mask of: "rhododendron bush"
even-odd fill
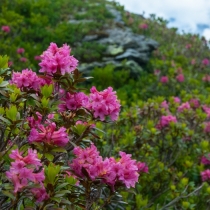
[[[94,86],[90,89],[90,93],[83,92],[81,88],[77,88],[77,84],[89,78],[82,78],[77,68],[78,60],[70,54],[70,47],[65,44],[59,48],[55,43],[51,43],[47,50],[40,56],[40,71],[39,75],[28,68],[18,72],[8,70],[8,60],[6,56],[0,58],[0,94],[1,100],[0,115],[1,137],[0,154],[0,165],[1,179],[0,202],[1,210],[14,209],[93,209],[101,209],[113,202],[112,199],[120,201],[119,189],[135,187],[141,173],[148,173],[148,168],[146,164],[132,159],[131,155],[121,151],[118,158],[112,157],[102,157],[97,147],[98,142],[97,127],[97,122],[113,122],[117,120],[120,112],[120,104],[115,91],[110,87],[100,92]],[[17,53],[23,53],[24,49],[19,48]]]

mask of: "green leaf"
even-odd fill
[[[11,121],[15,121],[17,117],[17,107],[14,105],[13,105],[9,108],[10,109],[6,108],[6,114],[7,118],[11,120]]]
[[[50,151],[55,152],[60,152],[67,153],[66,149],[65,149],[61,147],[57,147],[59,148],[55,148]]]
[[[51,83],[48,87],[48,85],[44,85],[41,89],[41,92],[44,97],[47,98],[52,94],[53,90],[53,86]]]
[[[15,200],[15,198],[14,194],[9,192],[10,191],[2,191],[3,194],[7,196],[13,200]]]
[[[51,161],[55,158],[54,157],[53,155],[49,153],[45,153],[45,157],[50,161]]]

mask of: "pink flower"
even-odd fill
[[[70,73],[76,69],[78,62],[73,56],[70,56],[70,47],[66,44],[59,48],[57,46],[55,43],[51,43],[47,50],[43,52],[43,53],[41,56],[41,62],[39,63],[40,67],[41,67],[40,72],[44,72],[50,75],[52,75],[56,73],[63,75],[66,73]]]
[[[191,107],[194,108],[198,108],[200,105],[200,103],[198,99],[192,99],[194,98],[190,99],[190,101],[189,102]]]
[[[180,74],[176,76],[177,81],[181,83],[182,81],[183,83],[185,79],[183,74]]]
[[[176,117],[171,115],[166,115],[168,116],[162,116],[159,122],[156,127],[159,129],[162,129],[169,126],[171,122],[172,122],[176,123],[177,121]]]
[[[41,188],[33,188],[32,187],[31,192],[37,200],[37,202],[41,202],[45,200],[49,199],[50,196],[48,195],[45,188],[44,189],[44,185],[43,184]]]
[[[194,65],[196,62],[196,60],[194,59],[191,60],[191,65]]]
[[[67,144],[69,140],[68,135],[66,132],[66,128],[62,127],[57,130],[56,129],[56,125],[54,122],[50,122],[45,126],[38,124],[36,128],[32,128],[30,134],[28,138],[29,142],[29,143],[36,142],[45,143],[53,145],[55,145],[63,147]]]
[[[29,182],[33,182],[35,183],[42,184],[45,178],[43,169],[41,172],[34,172],[34,170],[41,166],[42,167],[41,161],[38,158],[36,150],[28,149],[28,153],[24,158],[22,155],[23,152],[19,152],[19,150],[17,149],[11,151],[10,158],[14,160],[11,164],[10,170],[6,172],[6,175],[9,180],[13,183],[14,187],[14,193],[20,192],[24,189],[29,185]]]
[[[23,57],[21,57],[20,60],[22,62],[27,62],[27,58]]]
[[[13,64],[13,62],[12,61],[8,61],[8,67],[12,66]]]
[[[207,115],[207,118],[210,118],[210,107],[208,107],[205,105],[202,106],[202,107],[204,111]]]
[[[80,92],[72,94],[68,92],[61,100],[62,101],[61,104],[58,105],[59,111],[60,112],[66,111],[69,110],[77,110],[77,109],[82,107],[83,105],[88,103],[89,98],[82,92]]]
[[[30,69],[24,69],[26,70],[22,70],[22,72],[13,72],[11,81],[11,84],[14,84],[19,88],[23,90],[25,88],[30,89],[39,90],[40,86],[42,86],[44,82],[44,80],[38,77],[37,74]]]
[[[131,17],[129,17],[128,22],[128,24],[132,24],[134,21],[135,20]]]
[[[173,97],[175,103],[179,104],[181,101],[179,97]]]
[[[161,71],[157,69],[154,71],[154,75],[158,76],[161,72]]]
[[[23,48],[18,48],[17,51],[18,54],[21,54],[25,52],[25,49]]]
[[[208,169],[202,172],[201,173],[202,181],[204,182],[205,181],[209,181],[210,179],[210,170]]]
[[[202,156],[201,159],[201,163],[205,165],[210,165],[210,154],[206,155],[208,156]]]
[[[185,49],[188,49],[192,47],[192,45],[191,44],[187,44],[185,47],[187,48]]]
[[[168,105],[167,101],[165,100],[161,103],[161,107],[167,109],[168,109],[169,106]]]
[[[204,125],[205,125],[204,130],[205,133],[210,133],[210,122],[205,122]]]
[[[183,112],[185,110],[189,110],[191,108],[189,102],[185,102],[187,103],[182,103],[178,108],[178,112]]]
[[[86,107],[86,108],[92,111],[93,111],[94,117],[97,118],[99,117],[101,121],[104,121],[106,116],[108,116],[110,117],[112,121],[116,121],[118,118],[120,110],[120,103],[118,99],[117,98],[116,93],[117,92],[113,91],[112,87],[108,87],[108,88],[100,92],[93,86],[90,91],[91,93],[89,97],[89,103],[83,105]]]
[[[163,84],[165,84],[169,82],[169,80],[167,76],[163,76],[160,78],[160,82]]]
[[[41,56],[38,55],[33,57],[35,58],[33,59],[37,60],[41,60],[42,59]]]
[[[206,58],[202,60],[202,64],[205,66],[208,66],[209,64],[209,60]]]
[[[210,75],[205,75],[202,79],[202,81],[206,82],[210,82]]]
[[[140,30],[141,29],[145,29],[143,30],[148,29],[148,25],[145,23],[143,23],[139,25]]]
[[[2,25],[1,30],[7,33],[11,32],[10,31],[10,27],[8,26],[3,26]]]

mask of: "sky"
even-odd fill
[[[145,17],[149,17],[150,14],[154,14],[158,17],[162,17],[166,20],[170,21],[168,25],[170,27],[175,27],[179,29],[179,32],[192,33],[199,34],[203,36],[208,40],[210,40],[210,0],[116,0],[116,2],[119,2],[127,11],[138,14],[144,14]]]

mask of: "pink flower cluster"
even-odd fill
[[[207,105],[203,105],[202,107],[204,111],[207,115],[207,118],[210,118],[210,107],[207,107]]]
[[[44,72],[50,75],[52,75],[56,73],[63,75],[66,73],[70,73],[76,69],[78,62],[79,61],[72,56],[70,56],[70,47],[66,44],[59,48],[57,46],[55,43],[51,43],[47,50],[43,52],[43,53],[41,56],[41,62],[39,63],[40,67],[41,67],[40,72]]]
[[[72,94],[68,92],[64,98],[63,96],[62,103],[58,105],[59,111],[60,112],[62,112],[68,110],[76,110],[81,107],[86,105],[87,104],[89,99],[88,100],[88,96],[87,96],[82,92],[80,92]]]
[[[178,108],[178,112],[183,112],[185,110],[189,110],[191,108],[189,102],[185,102],[187,103],[182,103]]]
[[[202,60],[202,64],[205,66],[208,66],[210,62],[208,62],[210,61],[206,58]]]
[[[99,92],[96,88],[96,87],[93,86],[90,90],[91,93],[89,97],[89,104],[85,107],[93,111],[94,116],[95,118],[99,117],[101,121],[104,121],[106,116],[110,116],[111,120],[113,121],[117,120],[119,115],[120,109],[120,103],[118,99],[117,100],[116,92],[112,90],[114,89],[112,87],[108,87],[108,88],[104,90]]]
[[[36,200],[40,202],[42,201],[49,198],[48,194],[46,192],[44,187],[43,182],[45,178],[44,173],[44,169],[39,172],[35,173],[34,170],[40,168],[38,167],[42,167],[42,165],[39,159],[38,159],[36,150],[28,149],[28,153],[29,154],[24,157],[22,156],[23,152],[19,152],[18,148],[17,150],[12,150],[11,154],[8,156],[15,161],[11,163],[11,165],[10,170],[6,172],[6,175],[9,180],[13,183],[14,187],[14,193],[21,192],[21,191],[29,186],[29,183],[38,184],[41,186],[38,188],[34,188],[30,189],[30,192],[34,194],[34,196],[38,199]],[[36,193],[34,192],[39,192],[42,191],[42,193]]]
[[[68,135],[66,132],[66,128],[62,127],[58,129],[56,128],[56,124],[53,122],[48,121],[45,126],[39,123],[37,123],[35,127],[32,127],[29,137],[28,136],[29,143],[35,142],[44,143],[48,144],[55,145],[62,147],[66,146],[66,145],[69,141]]]
[[[203,76],[202,81],[206,82],[210,82],[210,75],[205,74],[207,75]]]
[[[156,127],[159,129],[162,129],[169,126],[171,122],[172,122],[176,123],[177,121],[176,117],[171,115],[166,115],[168,116],[162,116],[159,122]]]
[[[31,70],[25,69],[26,70],[22,70],[22,72],[13,72],[11,82],[11,84],[14,84],[19,88],[23,90],[24,88],[37,90],[46,83],[45,82],[45,81],[37,76],[37,74]]]
[[[204,132],[206,133],[210,133],[210,122],[205,122],[204,124],[205,128],[204,126]]]
[[[18,54],[21,54],[25,52],[25,49],[23,48],[18,48],[17,51]]]
[[[201,163],[205,165],[210,165],[210,154],[206,155],[208,156],[202,156],[201,159]]]
[[[209,181],[210,179],[210,170],[208,169],[202,172],[201,173],[202,181],[204,182],[205,181]]]
[[[131,155],[121,152],[120,153],[121,158],[117,161],[112,157],[103,159],[99,154],[96,147],[92,144],[90,147],[83,149],[79,147],[75,147],[73,152],[77,157],[71,162],[70,166],[72,170],[78,176],[82,178],[86,177],[92,180],[99,178],[103,180],[107,184],[114,188],[115,184],[118,182],[123,183],[127,188],[134,187],[136,182],[138,181],[139,173],[142,172],[148,173],[148,168],[145,163],[137,162],[131,159]]]
[[[139,27],[141,29],[145,29],[143,30],[148,29],[148,24],[144,23],[140,24]]]
[[[5,25],[6,26],[2,26],[1,29],[3,32],[8,33],[10,32],[10,27]]]
[[[163,84],[165,84],[169,82],[169,80],[167,76],[163,76],[160,78],[160,82]]]
[[[183,74],[179,74],[176,76],[176,80],[181,83],[182,82],[184,82],[185,78]]]

